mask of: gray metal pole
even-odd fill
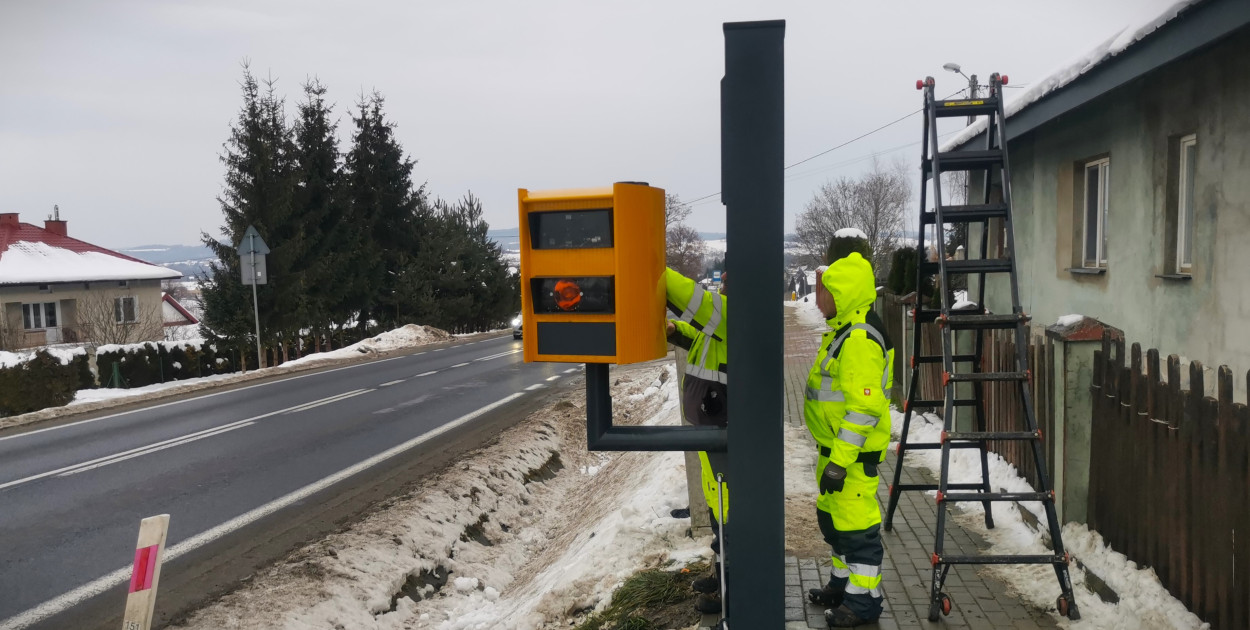
[[[728,618],[735,630],[780,630],[784,625],[783,343],[783,306],[775,291],[783,278],[784,21],[725,23],[725,73],[721,87],[722,200],[726,207],[728,239],[734,253],[726,261],[735,276],[734,315],[727,335],[733,366],[732,396],[728,397],[728,461],[727,490],[733,490],[733,513],[722,532],[722,545],[731,544],[735,550],[733,563],[725,562]]]
[[[263,357],[261,348],[259,318],[258,311],[256,265],[255,233],[251,237],[251,262],[252,276],[251,280],[254,306],[254,313],[256,332],[256,344],[258,361],[257,364],[257,369],[263,367]]]
[[[969,76],[970,100],[976,100],[978,93],[977,78],[975,74]],[[970,125],[974,123],[977,118],[974,116],[967,116],[967,124]]]

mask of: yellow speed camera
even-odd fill
[[[664,190],[639,183],[617,183],[610,187],[543,191],[519,190],[522,308],[525,361],[628,364],[662,358],[666,353],[664,328],[665,296],[663,277],[665,266]]]

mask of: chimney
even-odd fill
[[[19,225],[19,213],[0,213],[0,227],[11,226],[15,227]]]
[[[54,213],[45,222],[45,230],[54,234],[62,236],[67,236],[67,221],[61,220],[59,216],[59,206],[54,205]]]

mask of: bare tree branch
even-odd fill
[[[890,258],[903,236],[905,212],[911,199],[911,186],[906,170],[900,161],[886,166],[874,161],[872,169],[856,179],[844,177],[824,184],[819,188],[798,219],[796,227],[798,242],[803,251],[802,263],[814,266],[826,263],[824,257],[830,241],[838,230],[845,228],[857,228],[865,233],[873,253],[874,272],[881,278],[888,274]]]
[[[141,300],[129,293],[103,290],[94,290],[76,301],[77,320],[81,333],[81,340],[93,345],[124,344],[164,339],[162,307],[159,301]],[[116,298],[135,297],[135,322],[118,322]]]
[[[703,271],[703,264],[706,253],[706,245],[698,233],[694,228],[684,224],[679,224],[669,228],[667,232],[667,246],[666,257],[667,265],[685,276],[698,280]]]

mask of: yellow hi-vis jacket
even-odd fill
[[[694,425],[723,425],[726,417],[727,366],[726,333],[727,297],[721,294],[704,290],[693,280],[685,277],[670,268],[665,271],[666,298],[669,310],[679,318],[673,320],[676,330],[669,340],[688,351],[684,379],[681,384],[685,416]],[[715,474],[728,472],[715,469],[713,459],[722,465],[726,461],[723,455],[710,458],[706,452],[700,452],[702,490],[705,500],[718,522],[726,523],[728,515],[728,483],[718,485]]]
[[[838,311],[828,322],[832,330],[823,335],[820,349],[808,377],[805,395],[804,416],[809,431],[834,464],[848,469],[859,460],[861,453],[881,452],[878,462],[883,461],[890,439],[889,389],[891,378],[891,359],[882,333],[864,322],[876,297],[875,283],[871,265],[858,252],[832,263],[822,277],[822,282],[832,295]]]

